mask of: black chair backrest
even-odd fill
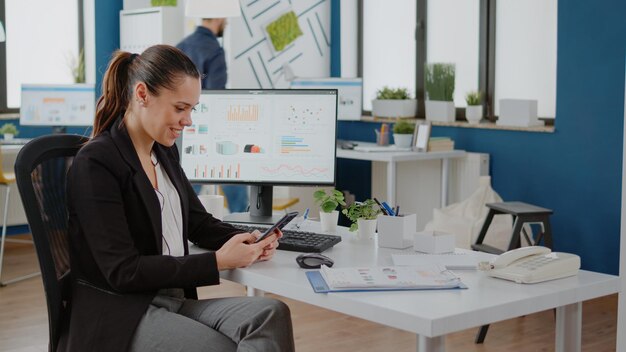
[[[34,242],[41,270],[47,302],[50,338],[49,351],[56,351],[63,328],[68,321],[67,307],[70,293],[68,233],[68,214],[66,204],[66,175],[76,153],[88,141],[87,137],[75,135],[62,134],[39,137],[26,144],[20,151],[15,161],[15,172],[16,180]]]

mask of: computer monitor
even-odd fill
[[[89,126],[93,125],[95,113],[95,84],[22,84],[21,89],[20,125],[37,126],[52,126],[58,129],[68,126]]]
[[[272,185],[334,185],[336,180],[336,136],[337,114],[337,89],[306,90],[272,89],[256,90],[211,90],[202,92],[198,106],[192,116],[193,124],[183,130],[181,154],[181,164],[190,182],[251,185],[250,196],[250,213],[230,214],[225,220],[235,222],[272,223],[277,219],[272,216]]]

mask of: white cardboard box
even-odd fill
[[[499,115],[496,125],[525,127],[540,126],[544,125],[544,122],[538,119],[538,104],[537,100],[515,99],[500,99],[499,108]]]
[[[417,232],[414,237],[414,250],[416,251],[433,254],[438,254],[454,252],[455,248],[455,235],[433,231]]]
[[[381,247],[401,249],[407,248],[411,246],[411,236],[415,235],[416,227],[416,214],[409,214],[402,216],[396,216],[378,215],[378,246]]]

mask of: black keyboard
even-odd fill
[[[289,230],[283,229],[283,237],[279,241],[279,250],[293,251],[298,252],[313,252],[320,253],[330,248],[341,241],[341,237],[336,235],[323,234],[310,232]],[[268,227],[261,227],[245,225],[237,223],[231,223],[234,227],[251,233],[255,230],[258,230],[263,233]]]

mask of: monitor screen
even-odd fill
[[[47,84],[23,84],[21,87],[20,125],[43,126],[89,126],[93,125],[95,113],[95,84],[61,84],[57,85]]]
[[[268,185],[335,185],[335,171],[337,104],[337,90],[332,89],[318,90],[286,90],[219,90],[203,91],[198,105],[192,116],[193,124],[184,129],[181,154],[181,164],[188,178],[193,182]]]

